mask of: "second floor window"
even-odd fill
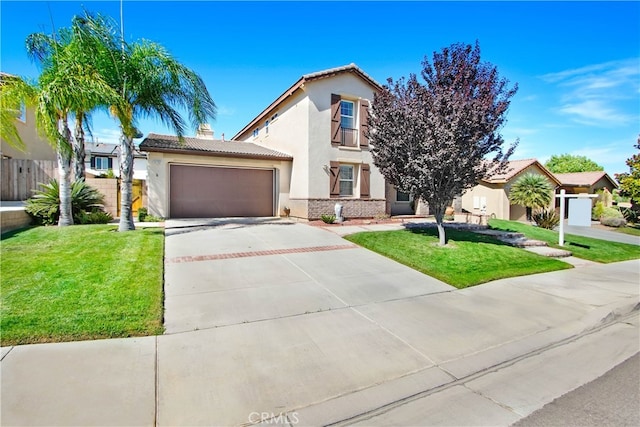
[[[97,170],[107,170],[112,168],[111,163],[112,165],[111,159],[107,157],[94,157],[94,168]]]
[[[341,100],[340,111],[341,116],[341,120],[340,124],[343,129],[354,129],[355,127],[354,102],[345,100]]]

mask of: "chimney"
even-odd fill
[[[211,128],[209,124],[205,123],[204,124],[200,124],[196,132],[196,138],[203,139],[208,139],[213,140],[214,138],[214,132]]]
[[[223,132],[221,135],[222,142],[225,142],[225,135]]]

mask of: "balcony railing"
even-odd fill
[[[358,147],[358,134],[357,129],[347,128],[342,127],[340,130],[341,134],[341,146],[354,147]]]

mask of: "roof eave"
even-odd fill
[[[281,156],[275,155],[263,155],[248,153],[236,153],[214,152],[210,151],[176,148],[145,147],[143,151],[149,152],[153,152],[175,154],[183,154],[204,156],[215,157],[236,158],[263,160],[279,160],[290,161],[294,158],[285,155]]]
[[[247,125],[234,135],[231,139],[235,140],[249,131],[271,113],[274,109],[297,91],[303,87],[304,83],[331,77],[344,72],[353,72],[379,91],[383,89],[383,86],[378,83],[356,66],[349,67],[351,68],[336,69],[336,70],[324,73],[303,75],[297,82],[285,91],[273,102],[267,107]]]
[[[306,81],[304,77],[301,77],[295,84],[290,87],[285,91],[274,101],[268,106],[260,113],[248,124],[233,136],[231,139],[234,140],[238,139],[238,137],[242,135],[254,127],[257,123],[261,122],[264,117],[268,116],[270,112],[301,88],[305,81]]]

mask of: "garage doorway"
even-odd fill
[[[231,217],[251,217],[274,216],[274,193],[275,174],[273,169],[261,169],[175,165],[170,165],[170,218],[208,218]]]

